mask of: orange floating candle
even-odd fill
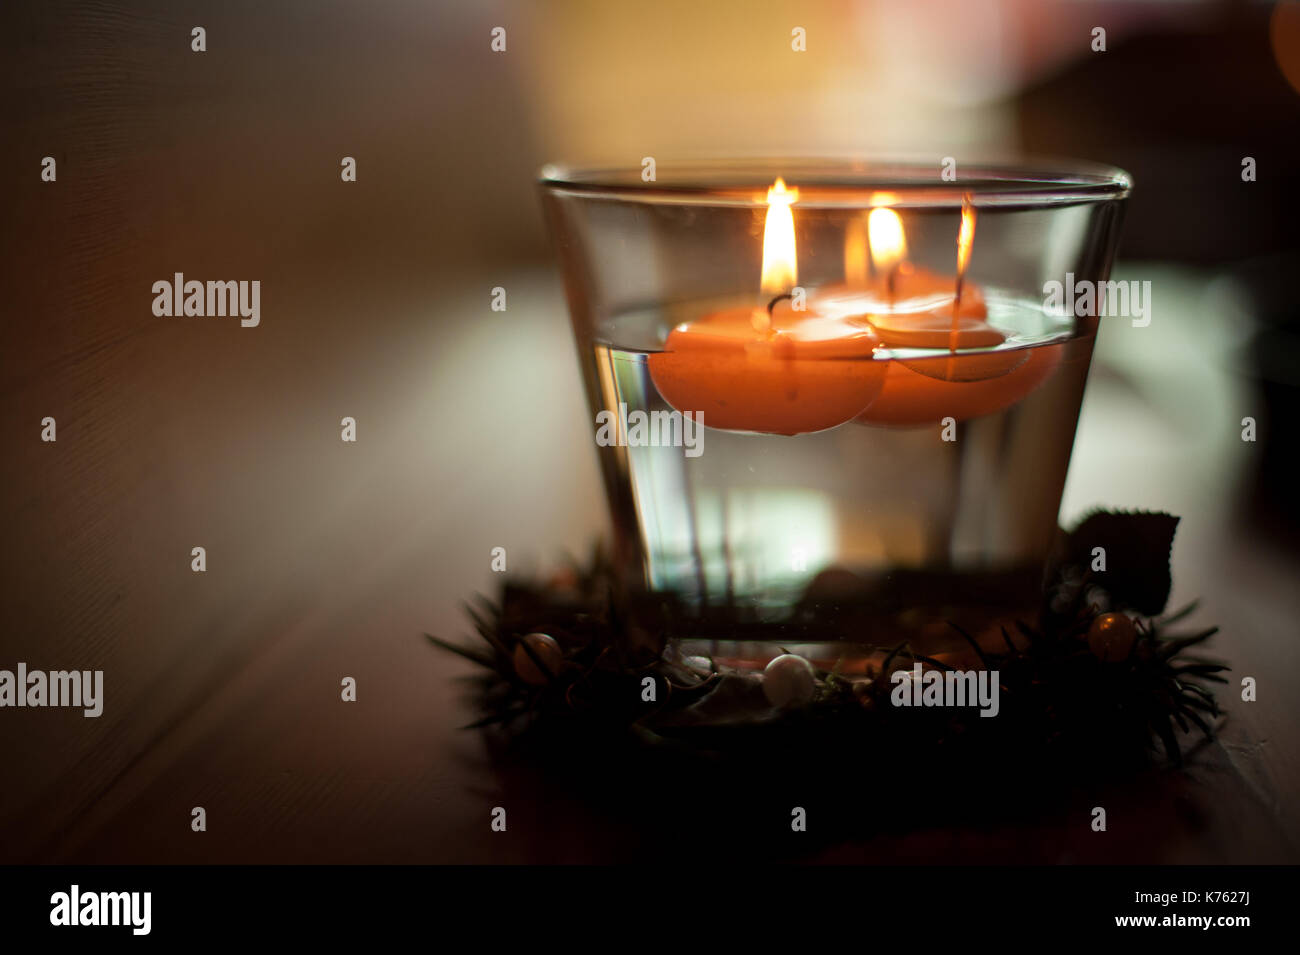
[[[789,435],[825,430],[852,420],[876,398],[885,383],[885,363],[869,360],[880,339],[870,327],[806,313],[787,325],[778,311],[771,319],[765,309],[734,308],[675,328],[669,335],[665,351],[648,356],[648,368],[657,389],[675,410],[700,412],[706,427]]]
[[[791,206],[799,196],[779,179],[768,192],[768,210],[765,224],[761,286],[763,293],[780,297],[766,308],[731,308],[676,327],[668,335],[664,351],[648,356],[649,373],[662,396],[678,411],[700,412],[707,427],[790,435],[825,430],[849,421],[870,404],[883,387],[886,368],[870,358],[882,340],[871,326],[840,316],[826,315],[814,308],[796,311],[785,296],[797,283],[797,260]]]
[[[881,395],[856,419],[859,423],[900,426],[929,425],[949,416],[959,421],[994,413],[1015,404],[1045,380],[1060,361],[1061,350],[1055,346],[958,353],[958,349],[995,349],[1006,341],[1004,334],[986,322],[987,310],[981,289],[964,281],[972,254],[976,214],[968,196],[962,204],[955,283],[923,269],[902,270],[896,292],[904,305],[866,316],[888,347],[949,349],[946,356],[892,360]],[[954,291],[946,304],[940,304],[950,288]],[[881,258],[873,242],[873,257]]]
[[[1019,401],[1044,382],[1060,363],[1064,344],[1050,344],[995,353],[989,355],[943,356],[905,361],[891,361],[882,390],[872,405],[856,418],[857,423],[906,427],[933,425],[947,416],[962,421],[1001,411]],[[947,363],[954,361],[962,368],[976,367],[977,360],[996,358],[1017,363],[1014,368],[980,380],[967,381],[946,379]]]

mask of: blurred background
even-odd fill
[[[562,298],[543,229],[534,176],[545,161],[618,164],[762,155],[1065,156],[1123,166],[1135,179],[1116,278],[1153,281],[1153,322],[1144,330],[1103,322],[1061,515],[1067,524],[1094,506],[1163,509],[1182,516],[1174,557],[1175,604],[1198,596],[1238,674],[1261,676],[1261,702],[1235,706],[1220,765],[1241,782],[1230,793],[1263,812],[1146,819],[1141,837],[1091,844],[1050,821],[1030,839],[1004,833],[995,844],[1022,861],[1294,861],[1300,767],[1296,762],[1297,460],[1290,447],[1300,373],[1296,282],[1300,119],[1300,2],[1030,0],[538,2],[8,2],[0,7],[0,246],[0,437],[3,441],[0,667],[104,669],[107,697],[102,719],[52,709],[0,711],[0,861],[568,861],[619,853],[638,838],[612,824],[602,843],[581,811],[550,806],[543,828],[521,806],[518,839],[491,841],[484,809],[511,795],[468,733],[451,679],[461,668],[428,648],[420,633],[461,634],[461,600],[494,587],[490,548],[506,547],[512,573],[550,565],[604,531],[604,505]],[[193,278],[261,280],[262,323],[153,317],[151,285],[178,270]],[[915,861],[960,849],[977,860],[989,845],[954,835],[890,849]],[[210,832],[190,833],[190,807],[208,808]],[[358,679],[358,703],[339,703],[341,677]],[[356,445],[338,440],[343,415],[358,421]],[[190,572],[191,547],[207,547],[207,573]],[[57,418],[57,444],[38,440],[44,416]],[[1240,440],[1242,417],[1259,420],[1259,441]],[[343,156],[356,157],[357,182],[339,181]],[[493,287],[507,288],[507,311],[490,310]],[[44,156],[57,160],[57,181],[40,181]],[[206,29],[206,53],[190,50],[193,27]],[[806,52],[791,50],[793,28],[805,29]],[[493,28],[505,27],[506,50],[491,50]]]

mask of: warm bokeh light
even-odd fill
[[[853,287],[861,287],[866,285],[869,279],[869,269],[867,227],[867,215],[863,214],[852,221],[846,229],[844,248],[844,272],[846,284]]]
[[[1293,0],[1285,0],[1276,4],[1270,19],[1270,40],[1275,61],[1279,69],[1295,91],[1300,92],[1300,3]]]

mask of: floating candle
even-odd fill
[[[886,363],[870,360],[881,340],[870,326],[808,312],[788,320],[789,310],[776,310],[733,308],[675,328],[668,337],[665,351],[648,356],[649,372],[660,393],[676,410],[700,412],[707,427],[790,435],[829,429],[852,419],[878,396],[886,380]]]
[[[1045,380],[1060,360],[1060,349],[1052,346],[959,353],[965,349],[997,349],[1007,338],[987,322],[987,309],[981,288],[965,281],[972,253],[976,218],[974,207],[967,196],[961,206],[956,279],[947,279],[928,270],[909,267],[905,260],[894,267],[895,283],[886,308],[877,303],[867,318],[889,348],[948,349],[949,355],[891,360],[885,384],[876,400],[856,419],[859,423],[900,426],[927,425],[949,417],[959,421],[993,413],[1016,403]],[[876,261],[889,261],[894,252],[891,243],[896,235],[902,257],[906,249],[901,223],[883,230],[884,248],[873,238],[872,253]]]
[[[796,310],[785,296],[797,280],[797,259],[791,205],[799,196],[779,179],[768,192],[768,210],[765,222],[761,287],[764,294],[780,297],[765,307],[733,307],[675,327],[668,336],[664,351],[648,356],[649,371],[658,390],[675,410],[700,412],[707,427],[790,435],[829,429],[850,420],[871,403],[883,386],[886,368],[871,357],[882,340],[870,325],[815,310]]]
[[[935,424],[948,416],[961,421],[994,413],[1015,404],[1044,382],[1059,364],[1065,347],[1057,343],[982,355],[941,356],[904,361],[891,361],[880,394],[855,421],[862,424],[913,427]],[[963,369],[978,368],[977,361],[994,360],[1016,362],[1015,368],[978,380],[962,381],[943,377],[952,373],[947,363],[955,361]]]

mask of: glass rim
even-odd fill
[[[630,204],[767,207],[766,190],[778,177],[799,191],[798,208],[865,209],[878,206],[954,208],[969,200],[976,206],[1033,207],[1112,201],[1126,198],[1132,187],[1131,175],[1117,167],[1071,159],[1036,158],[957,163],[955,181],[943,180],[943,164],[932,159],[854,158],[741,158],[656,162],[656,181],[643,182],[641,167],[548,163],[539,170],[538,183],[544,190],[570,196],[618,201]]]

